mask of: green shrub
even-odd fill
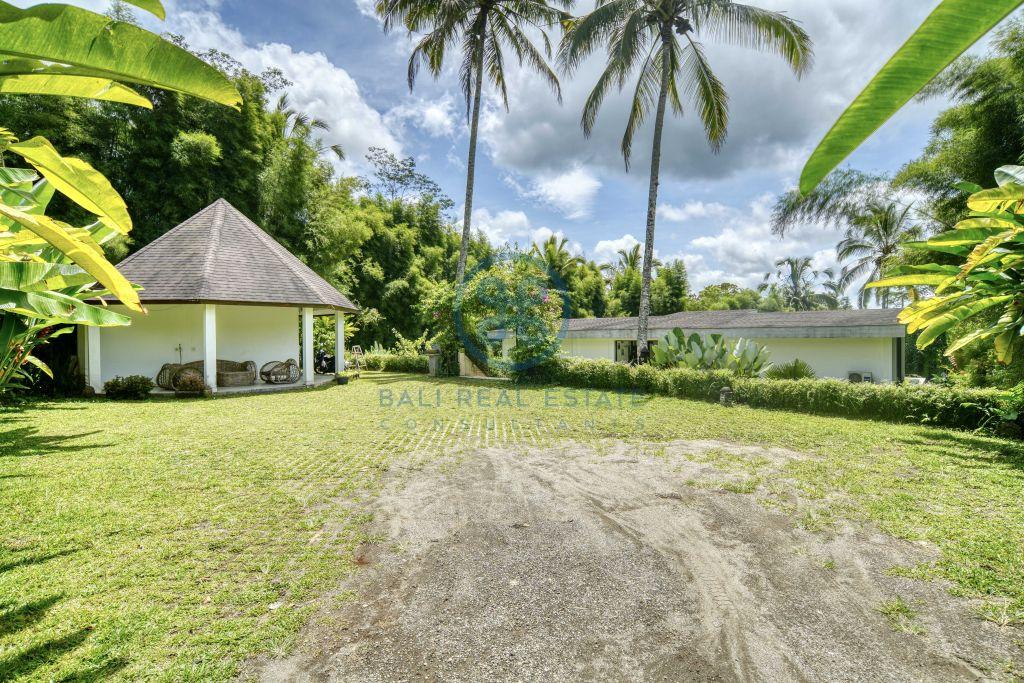
[[[641,392],[695,400],[718,401],[722,387],[732,387],[735,402],[759,408],[781,409],[820,415],[873,419],[894,422],[915,422],[939,426],[972,430],[982,427],[995,427],[994,421],[1012,419],[1024,401],[1024,388],[1020,400],[1009,398],[1006,392],[987,389],[962,389],[929,385],[851,383],[832,379],[779,380],[742,377],[728,371],[705,371],[680,368],[661,370],[648,365],[635,367],[610,361],[567,358],[556,359],[517,375],[514,379],[523,383],[555,384],[572,387]]]
[[[361,361],[362,367],[369,370],[375,370],[391,372],[420,373],[427,373],[429,368],[427,356],[418,354],[398,354],[384,352],[386,353],[371,353],[364,355]]]
[[[790,362],[779,365],[773,365],[763,374],[766,379],[782,380],[814,379],[816,374],[811,366],[805,362],[797,358]]]
[[[147,377],[139,375],[132,375],[125,377],[116,377],[104,383],[104,393],[109,399],[124,400],[143,400],[155,386],[153,381]]]

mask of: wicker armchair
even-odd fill
[[[184,371],[189,370],[189,374],[198,373],[202,378],[203,374],[204,361],[193,361],[185,364],[177,364],[171,363],[163,365],[157,375],[156,380],[157,386],[169,390],[177,390],[176,384],[178,379],[182,376]]]
[[[272,384],[289,384],[297,382],[301,375],[299,366],[293,358],[282,362],[274,361],[269,362],[263,365],[259,373],[260,377],[264,382]]]
[[[238,362],[225,360],[217,360],[216,383],[220,387],[248,386],[255,383],[257,376],[257,368],[253,361]],[[183,364],[164,364],[157,375],[156,384],[162,388],[170,390],[177,390],[177,381],[185,374],[198,374],[204,376],[204,361],[199,360]]]
[[[218,387],[225,387],[248,386],[255,383],[257,376],[257,367],[253,361],[238,362],[225,360],[217,360],[216,363],[217,370],[216,375]]]

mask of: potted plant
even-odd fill
[[[180,398],[193,397],[198,397],[207,394],[208,389],[202,376],[198,373],[183,373],[181,377],[176,378],[174,385],[175,391],[175,396]]]

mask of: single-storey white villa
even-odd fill
[[[767,347],[775,364],[785,363],[798,358],[811,366],[819,377],[890,382],[904,380],[904,326],[897,321],[898,310],[863,309],[851,310],[785,312],[761,312],[750,310],[684,312],[649,318],[649,338],[652,344],[675,328],[703,335],[720,334],[729,339],[751,339]],[[629,362],[636,357],[638,318],[569,319],[562,345],[562,356]],[[513,338],[505,338],[502,343],[506,351],[515,343]]]
[[[336,331],[336,370],[343,370],[345,337],[344,314],[358,311],[355,305],[230,204],[221,198],[117,265],[120,271],[132,282],[141,286],[140,297],[148,314],[135,314],[117,304],[111,307],[132,317],[130,327],[79,327],[78,354],[88,385],[101,393],[105,382],[116,376],[142,375],[154,378],[165,364],[189,364],[199,368],[211,390],[218,390],[218,359],[222,367],[235,363],[257,368],[254,380],[240,382],[258,388],[263,384],[258,371],[270,362],[296,361],[280,381],[314,385],[313,316],[332,315]]]

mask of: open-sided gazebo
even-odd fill
[[[88,384],[101,393],[104,382],[116,376],[139,375],[155,377],[163,364],[202,361],[206,384],[217,391],[217,360],[253,361],[257,368],[268,362],[297,358],[301,369],[301,384],[314,385],[313,320],[316,315],[333,315],[336,332],[336,371],[344,368],[345,314],[358,311],[353,303],[229,203],[221,198],[117,265],[120,271],[132,282],[141,286],[140,298],[148,314],[133,314],[120,305],[113,308],[132,316],[131,326],[104,328],[88,327],[79,329],[79,355]]]

